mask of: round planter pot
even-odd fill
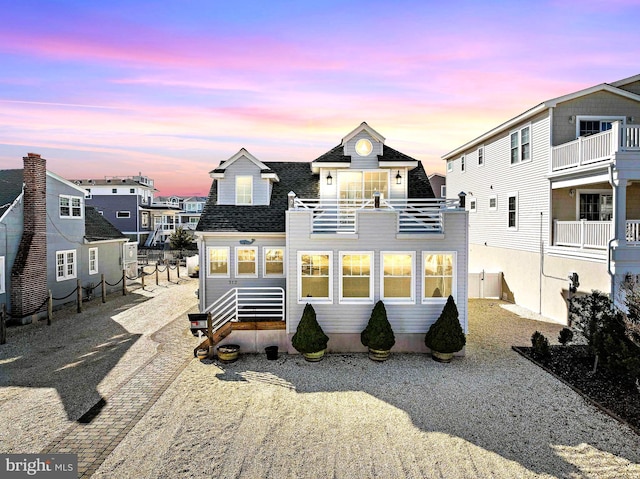
[[[452,361],[454,354],[452,353],[442,353],[435,351],[431,351],[432,359],[438,362],[444,363],[448,363]]]
[[[324,348],[323,350],[317,352],[307,353],[303,353],[303,355],[306,361],[311,362],[317,362],[322,360],[324,356],[325,352]]]
[[[208,350],[206,349],[198,349],[197,352],[197,358],[201,361],[207,358],[208,356]]]
[[[266,355],[268,360],[277,360],[278,358],[278,346],[269,346],[265,348]]]
[[[235,344],[226,344],[218,347],[217,351],[219,360],[224,363],[231,363],[237,360],[238,358],[240,346]]]
[[[390,354],[390,350],[378,350],[370,348],[369,349],[369,359],[381,362],[381,361],[385,361],[389,358]]]

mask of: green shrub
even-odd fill
[[[321,351],[326,349],[329,338],[325,334],[317,321],[315,311],[312,305],[307,303],[304,309],[302,317],[297,327],[296,332],[292,338],[292,346],[301,353],[311,353]]]
[[[391,326],[388,320],[386,310],[383,301],[378,301],[373,308],[369,321],[366,327],[361,333],[361,341],[363,345],[375,350],[382,350],[387,351],[391,349],[395,343],[395,337]]]
[[[558,338],[559,343],[563,345],[565,345],[572,341],[574,335],[573,331],[569,328],[565,327],[560,332]]]
[[[442,312],[436,322],[432,324],[425,336],[425,344],[430,350],[442,353],[454,353],[461,350],[466,345],[466,338],[460,324],[458,311],[452,296],[449,296]]]
[[[550,355],[548,339],[541,333],[537,330],[531,337],[532,346],[534,354],[540,357],[546,358]]]

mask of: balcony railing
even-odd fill
[[[579,248],[596,249],[607,249],[609,242],[613,237],[613,226],[611,221],[588,221],[584,220],[576,221],[560,221],[554,220],[554,231],[553,244],[557,246],[566,246]],[[630,245],[640,245],[640,220],[626,220],[626,242]]]
[[[294,209],[311,211],[312,217],[312,232],[317,233],[355,233],[357,229],[357,212],[361,210],[374,209],[374,199],[365,200],[361,199],[350,200],[344,199],[306,199],[294,198]],[[443,223],[442,214],[444,209],[457,206],[457,201],[440,199],[381,199],[379,209],[396,211],[398,220],[397,231],[401,233],[441,233],[443,229]]]
[[[552,148],[552,171],[558,171],[570,168],[574,168],[610,160],[615,152],[622,151],[640,151],[640,126],[621,126],[619,122],[615,122],[610,130],[604,131],[597,134],[579,138],[570,142]]]

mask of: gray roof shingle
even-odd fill
[[[8,170],[0,170],[0,218],[4,214],[19,195],[21,194],[23,185],[23,169],[12,169]]]
[[[85,237],[89,242],[96,241],[118,239],[124,239],[127,237],[105,218],[93,207],[85,207]]]

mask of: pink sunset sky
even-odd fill
[[[596,84],[614,81],[640,73],[639,0],[473,1],[235,1],[40,1],[22,0],[3,4],[0,31],[0,169],[20,168],[27,152],[39,153],[48,160],[48,169],[66,178],[95,178],[136,175],[140,172],[154,179],[160,195],[207,195],[211,181],[207,173],[244,146],[261,161],[311,161],[338,144],[341,139],[364,120],[386,138],[386,144],[422,161],[428,173],[444,172],[442,155],[540,102]]]

